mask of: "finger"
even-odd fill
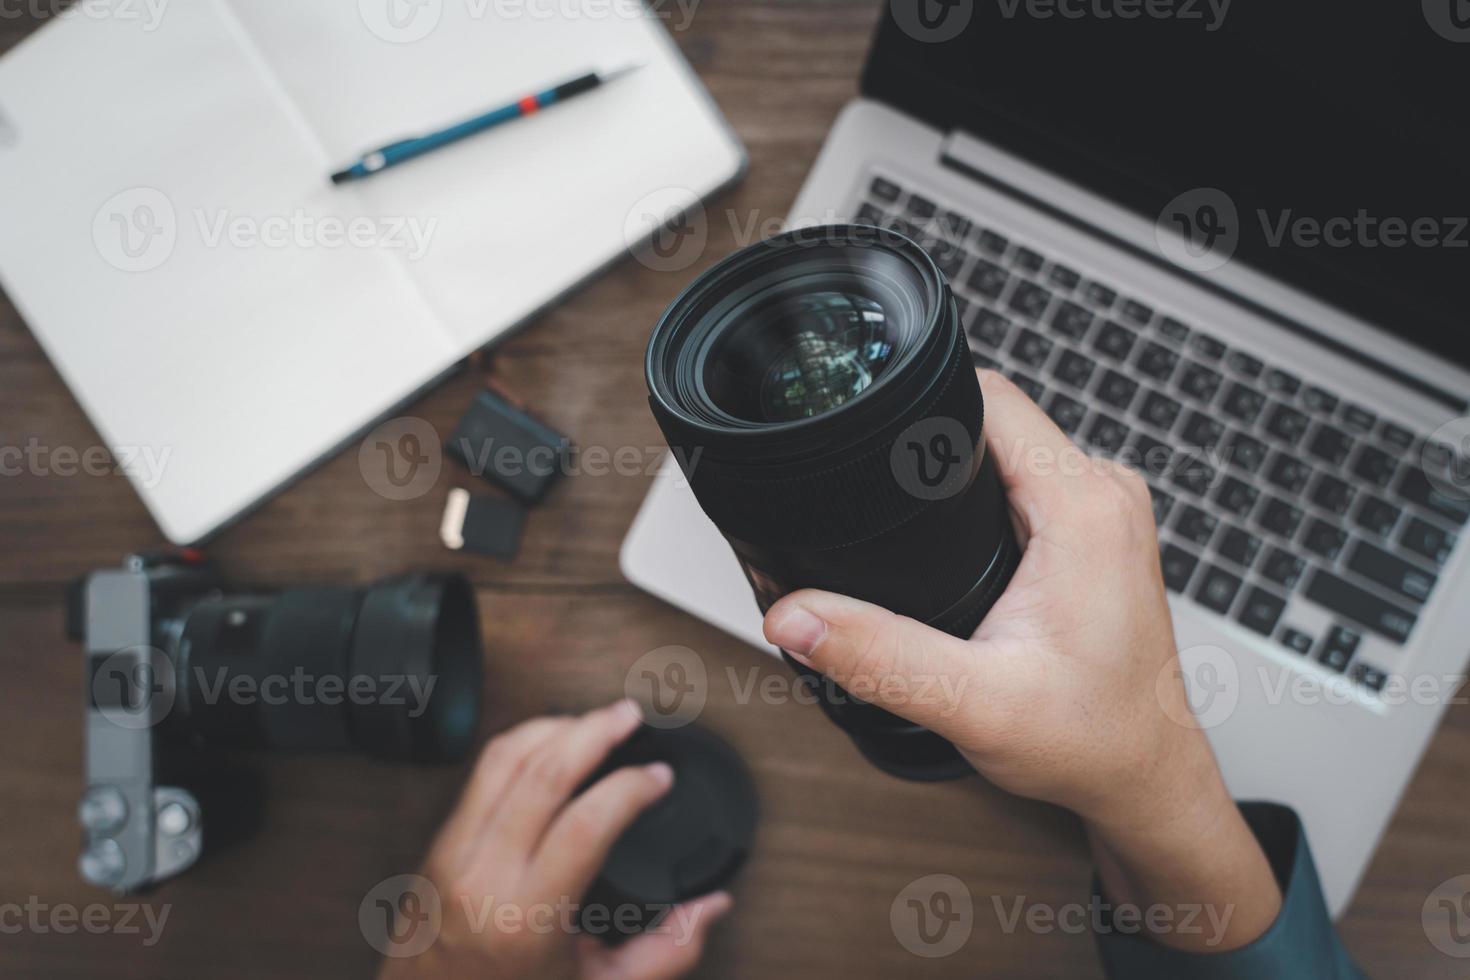
[[[1090,472],[1089,457],[1071,441],[1052,419],[1009,379],[993,371],[985,370],[978,372],[985,401],[984,426],[987,446],[994,459],[1009,501],[1029,528],[1034,531],[1041,521],[1053,518],[1070,507],[1082,485],[1081,477]]]
[[[540,892],[557,895],[580,896],[586,891],[605,862],[613,845],[638,815],[667,792],[674,779],[673,770],[665,763],[655,763],[645,766],[624,768],[610,774],[582,793],[559,813],[538,847],[529,878]]]
[[[813,590],[802,590],[783,597],[768,612],[763,623],[766,638],[798,660],[828,676],[851,695],[876,704],[904,718],[945,735],[970,683],[979,684],[986,665],[985,651],[978,646],[872,604],[844,596]]]
[[[623,699],[609,706],[589,712],[573,721],[567,730],[542,744],[521,766],[506,791],[508,804],[499,808],[489,827],[489,835],[514,853],[530,853],[545,832],[554,816],[614,747],[626,739],[641,722],[640,709],[630,701]]]
[[[675,907],[653,931],[642,934],[614,949],[609,949],[590,937],[585,937],[579,950],[587,976],[597,980],[674,980],[691,972],[701,957],[712,926],[733,908],[733,900],[727,892],[718,892]]]
[[[539,717],[522,723],[493,738],[482,750],[460,800],[446,822],[431,852],[431,861],[436,854],[456,861],[463,858],[465,849],[482,833],[523,761],[548,740],[569,728],[575,722],[570,718]]]

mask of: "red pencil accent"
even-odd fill
[[[540,105],[535,95],[527,96],[519,100],[518,105],[523,115],[528,115],[540,110]]]

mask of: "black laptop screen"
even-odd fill
[[[864,92],[946,130],[961,127],[1155,221],[1181,201],[1188,215],[1198,187],[1223,190],[1239,216],[1233,256],[1446,357],[1470,365],[1470,226],[1470,0],[1399,0],[1360,4],[1319,4],[1282,0],[891,0],[864,76]]]

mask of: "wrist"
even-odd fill
[[[1281,894],[1269,863],[1225,785],[1211,753],[1207,765],[1196,763],[1167,771],[1172,780],[1168,785],[1150,787],[1147,779],[1141,780],[1132,806],[1112,808],[1084,819],[1107,901],[1145,909],[1161,906],[1173,914],[1160,921],[1177,921],[1193,908],[1202,908],[1218,927],[1207,934],[1165,930],[1150,936],[1163,945],[1200,952],[1220,952],[1249,944],[1270,928],[1280,910]]]

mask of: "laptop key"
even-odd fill
[[[1046,391],[1045,386],[1033,378],[1019,371],[1014,371],[1008,375],[1009,379],[1034,402],[1039,404]]]
[[[1265,396],[1254,389],[1235,382],[1227,391],[1221,405],[1221,410],[1228,416],[1248,425],[1254,423],[1265,406],[1267,400]]]
[[[1361,636],[1356,632],[1340,626],[1333,626],[1324,641],[1321,652],[1317,656],[1318,661],[1331,670],[1341,673],[1346,669],[1361,642]]]
[[[1237,526],[1227,525],[1220,534],[1215,549],[1223,556],[1243,568],[1249,568],[1259,554],[1263,544],[1260,538]]]
[[[1443,565],[1448,559],[1456,543],[1457,537],[1420,518],[1415,517],[1410,520],[1400,538],[1400,544],[1409,551],[1427,559],[1437,566]]]
[[[1140,386],[1138,382],[1110,368],[1105,374],[1095,393],[1096,398],[1105,404],[1117,409],[1126,411]]]
[[[1352,468],[1354,475],[1378,487],[1387,487],[1392,481],[1397,471],[1398,465],[1397,461],[1387,453],[1373,446],[1364,446]]]
[[[1255,632],[1268,637],[1272,635],[1284,612],[1286,604],[1284,599],[1260,587],[1252,587],[1248,592],[1237,618],[1241,624]]]
[[[1260,574],[1270,581],[1285,588],[1289,591],[1297,585],[1306,566],[1304,560],[1280,548],[1273,547],[1261,564]]]
[[[1309,525],[1304,535],[1302,543],[1305,550],[1331,561],[1335,561],[1349,538],[1347,533],[1340,528],[1319,519],[1314,519]]]
[[[1092,376],[1096,363],[1078,351],[1064,350],[1059,357],[1051,372],[1055,378],[1077,389],[1085,388]]]
[[[978,369],[999,370],[1002,366],[1000,363],[988,355],[972,349],[972,365]]]
[[[1226,364],[1228,368],[1238,374],[1251,379],[1258,378],[1264,369],[1264,363],[1257,358],[1242,351],[1235,350],[1230,352],[1226,359]]]
[[[1087,414],[1087,409],[1082,403],[1061,393],[1053,393],[1045,411],[1061,429],[1069,435],[1076,434]]]
[[[1265,426],[1267,432],[1275,438],[1289,445],[1295,446],[1306,432],[1310,421],[1308,416],[1302,412],[1283,404],[1278,404],[1270,413]]]
[[[1012,356],[1026,366],[1039,369],[1047,360],[1053,348],[1053,341],[1028,328],[1022,328],[1018,333],[1011,349]]]
[[[1381,537],[1387,537],[1397,522],[1402,510],[1392,503],[1372,495],[1366,495],[1354,519],[1358,526]]]
[[[1126,299],[1122,305],[1121,314],[1125,319],[1138,326],[1145,326],[1153,319],[1153,310],[1147,305],[1132,299]]]
[[[1359,587],[1324,569],[1315,569],[1312,574],[1304,591],[1305,596],[1334,614],[1358,623],[1397,644],[1402,644],[1407,640],[1417,621],[1417,616],[1365,589]]]
[[[1326,424],[1320,424],[1307,444],[1307,450],[1309,455],[1339,467],[1347,458],[1356,442],[1353,438],[1340,430]]]
[[[936,264],[949,280],[955,279],[969,258],[969,254],[957,246],[943,239],[934,239],[926,247]]]
[[[1197,411],[1188,416],[1180,434],[1182,439],[1187,446],[1211,451],[1218,446],[1225,433],[1225,426],[1213,417]]]
[[[970,219],[955,212],[946,210],[941,212],[936,223],[941,232],[949,237],[962,241],[968,236],[972,228],[972,223]]]
[[[1183,593],[1199,564],[1199,559],[1194,555],[1175,545],[1169,544],[1162,549],[1161,562],[1164,581],[1167,589],[1177,593]]]
[[[1093,314],[1083,307],[1071,301],[1063,301],[1052,319],[1052,326],[1056,331],[1073,340],[1079,340],[1085,335],[1093,320]]]
[[[1234,477],[1227,477],[1222,483],[1215,497],[1216,502],[1229,513],[1242,518],[1250,514],[1260,496],[1260,491],[1253,487]]]
[[[1225,353],[1227,349],[1225,344],[1212,336],[1202,333],[1195,333],[1190,343],[1190,349],[1197,356],[1210,361],[1218,361]]]
[[[1386,672],[1365,663],[1360,662],[1354,666],[1352,673],[1353,679],[1363,686],[1375,692],[1381,692],[1386,684],[1388,677]]]
[[[1097,413],[1087,433],[1087,442],[1107,456],[1116,455],[1124,447],[1131,430],[1123,423],[1104,414]]]
[[[1137,336],[1135,332],[1113,321],[1104,321],[1093,342],[1093,349],[1104,355],[1119,361],[1125,360],[1132,350]]]
[[[1423,570],[1366,541],[1360,541],[1355,544],[1346,566],[1352,571],[1416,603],[1426,602],[1437,583],[1437,575]]]
[[[1048,307],[1053,295],[1043,287],[1027,281],[1020,281],[1010,297],[1009,305],[1012,310],[1034,320],[1040,320]]]
[[[1315,644],[1311,636],[1299,630],[1290,627],[1283,629],[1279,638],[1281,643],[1291,651],[1306,656]]]
[[[1404,451],[1411,450],[1415,440],[1414,434],[1409,430],[1390,421],[1385,421],[1380,425],[1379,435],[1382,440],[1391,447]]]
[[[1256,519],[1256,523],[1263,528],[1289,540],[1295,533],[1305,516],[1301,509],[1280,498],[1271,497],[1267,499]]]
[[[1124,460],[1149,477],[1160,478],[1167,473],[1173,456],[1173,450],[1170,445],[1144,432],[1136,432]]]
[[[1204,365],[1191,361],[1187,364],[1178,379],[1178,387],[1186,395],[1204,404],[1210,403],[1218,391],[1224,377],[1220,373]]]
[[[1423,470],[1416,466],[1410,466],[1400,480],[1398,486],[1399,494],[1407,500],[1428,511],[1451,522],[1455,526],[1463,526],[1470,517],[1470,500],[1466,499],[1464,492],[1451,496],[1432,484]]]
[[[988,309],[980,308],[969,324],[968,332],[971,337],[989,347],[998,348],[1003,344],[1009,332],[1011,324],[1007,318]]]
[[[1214,482],[1217,470],[1193,452],[1182,452],[1176,455],[1173,470],[1173,484],[1198,497],[1203,497]]]
[[[1301,382],[1297,377],[1285,371],[1278,369],[1273,369],[1266,372],[1265,379],[1266,386],[1269,391],[1282,397],[1294,396],[1300,390]]]
[[[1212,565],[1207,565],[1194,594],[1196,600],[1207,608],[1223,615],[1228,613],[1243,583],[1241,578],[1225,570]]]
[[[1208,544],[1217,529],[1219,520],[1211,514],[1194,506],[1186,506],[1173,524],[1175,532],[1184,539],[1202,547]]]
[[[1009,275],[1002,267],[983,259],[978,259],[966,282],[969,287],[981,295],[993,300],[998,299],[1009,280]]]
[[[1040,271],[1045,262],[1044,256],[1032,249],[1022,246],[1018,246],[1012,256],[1013,263],[1022,270],[1028,273],[1034,274]]]
[[[1144,401],[1139,414],[1145,421],[1166,432],[1172,428],[1182,410],[1182,404],[1157,391],[1150,391]]]
[[[1322,474],[1308,496],[1312,503],[1332,513],[1340,516],[1347,513],[1356,492],[1347,482],[1331,475]]]
[[[1001,256],[1010,245],[1007,238],[993,231],[987,229],[983,229],[978,233],[977,240],[982,250],[994,256]]]
[[[1113,289],[1095,281],[1088,281],[1083,290],[1083,296],[1090,304],[1105,310],[1111,308],[1117,298],[1117,294]]]
[[[1321,414],[1330,415],[1335,411],[1338,404],[1338,398],[1334,395],[1319,387],[1312,386],[1307,388],[1302,396],[1302,402],[1310,410]]]
[[[1158,326],[1159,333],[1174,344],[1179,345],[1183,344],[1189,335],[1191,329],[1179,320],[1171,317],[1165,317],[1160,322]]]
[[[880,226],[884,219],[884,213],[880,208],[870,203],[864,203],[859,208],[855,219],[858,224],[874,226]]]
[[[1169,348],[1155,341],[1149,341],[1143,348],[1135,363],[1138,370],[1147,377],[1160,383],[1167,383],[1180,359],[1179,355]]]
[[[1350,428],[1361,433],[1366,433],[1372,430],[1376,422],[1376,415],[1362,406],[1350,403],[1343,406],[1341,417],[1344,423]]]
[[[1272,459],[1266,475],[1270,483],[1292,494],[1297,494],[1304,488],[1314,472],[1309,465],[1293,456],[1278,452]]]
[[[935,215],[937,208],[933,201],[918,194],[911,194],[906,203],[907,212],[917,218],[925,221]]]
[[[1268,453],[1267,445],[1254,437],[1239,431],[1232,431],[1226,440],[1222,451],[1227,462],[1233,467],[1252,474],[1258,472]]]
[[[889,203],[897,200],[901,192],[900,186],[882,177],[875,177],[870,186],[870,193],[879,200]]]
[[[1069,290],[1074,289],[1080,282],[1080,275],[1074,270],[1058,264],[1054,264],[1049,273],[1049,279],[1053,284],[1062,289]]]

